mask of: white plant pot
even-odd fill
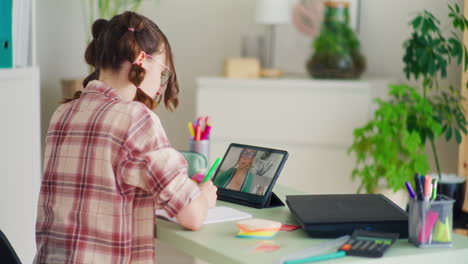
[[[400,190],[396,192],[389,188],[379,187],[375,188],[375,193],[381,194],[385,196],[400,207],[402,209],[406,211],[406,207],[408,203],[409,199],[408,193],[403,189]]]

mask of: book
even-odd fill
[[[224,222],[240,220],[252,218],[252,215],[248,213],[232,208],[224,206],[217,206],[208,210],[207,216],[203,224],[208,224]],[[177,223],[179,223],[175,217],[170,217],[165,210],[161,209],[157,209],[155,213],[157,217]]]
[[[13,68],[13,59],[12,26],[12,14],[13,10],[12,3],[13,4],[12,0],[1,0],[0,3],[0,68]]]

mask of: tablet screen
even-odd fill
[[[222,162],[219,167],[216,174],[213,179],[214,184],[218,187],[221,188],[258,195],[265,195],[271,183],[285,158],[285,153],[262,148],[247,146],[241,146],[231,145],[224,157]]]

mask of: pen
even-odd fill
[[[405,183],[406,187],[411,198],[413,199],[417,199],[416,195],[414,191],[411,186],[411,185],[408,181],[406,182]]]
[[[338,252],[327,254],[315,256],[310,257],[301,259],[294,260],[290,260],[283,262],[286,264],[295,264],[304,263],[315,262],[323,260],[335,259],[338,258],[345,257],[346,255],[345,251],[338,251]]]
[[[218,157],[213,164],[203,180],[202,183],[208,181],[211,177],[212,174],[216,168],[219,164],[221,160],[222,159]]]

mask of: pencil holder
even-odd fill
[[[208,162],[210,161],[210,140],[201,140],[197,141],[191,138],[189,138],[189,151],[200,153],[206,157]]]
[[[452,209],[454,200],[443,195],[438,195],[437,199],[432,201],[425,201],[413,199],[410,200],[409,209],[409,241],[419,247],[452,247],[452,233],[453,229],[452,220]]]

